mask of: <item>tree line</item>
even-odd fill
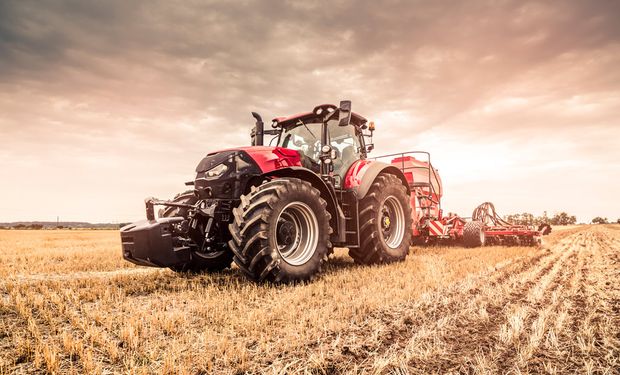
[[[607,217],[600,217],[598,216],[593,219],[592,218],[592,223],[595,224],[608,224],[612,222],[610,221],[609,221]],[[615,222],[618,224],[620,224],[620,218]]]
[[[577,219],[575,215],[570,215],[566,212],[562,212],[558,213],[551,217],[550,218],[545,210],[542,216],[536,216],[530,213],[520,213],[504,216],[504,219],[509,222],[516,225],[534,225],[536,226],[541,224],[562,225],[571,225],[577,223]]]
[[[521,213],[504,216],[504,219],[510,223],[517,225],[532,225],[537,226],[541,224],[562,225],[572,225],[577,224],[577,219],[575,215],[571,215],[565,212],[560,212],[550,217],[548,215],[546,211],[545,211],[542,216],[536,216],[530,213]],[[597,217],[591,219],[591,223],[596,224],[609,224],[614,222],[605,217]],[[620,224],[620,218],[615,222]]]

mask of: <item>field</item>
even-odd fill
[[[168,270],[138,268],[121,260],[118,231],[0,231],[0,373],[364,373],[584,373],[619,374],[620,365],[620,225],[576,227],[554,231],[542,248],[512,247],[491,247],[472,249],[454,247],[414,248],[404,264],[369,267],[354,266],[343,249],[334,255],[326,272],[313,283],[295,286],[257,285],[245,280],[235,269],[216,275],[180,276]]]

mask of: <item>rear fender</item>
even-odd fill
[[[330,225],[334,231],[332,234],[332,242],[336,242],[340,243],[344,242],[346,237],[345,229],[345,219],[344,214],[338,203],[337,199],[332,189],[330,189],[326,182],[321,179],[317,174],[305,168],[293,166],[294,167],[281,168],[264,174],[260,177],[287,177],[298,178],[310,182],[312,186],[318,189],[322,198],[327,202],[327,211],[331,214]]]
[[[357,199],[363,199],[366,195],[378,175],[382,173],[387,173],[392,174],[399,178],[407,190],[407,194],[411,193],[409,185],[404,175],[400,169],[392,165],[377,161],[363,160],[359,160],[350,167],[345,177],[344,189],[353,191]]]

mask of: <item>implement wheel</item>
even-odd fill
[[[233,256],[226,243],[218,244],[220,250],[208,253],[200,253],[193,252],[191,260],[187,263],[178,265],[168,267],[175,272],[183,272],[198,273],[207,271],[210,272],[217,272],[225,269],[231,266]],[[188,209],[183,207],[173,207],[171,206],[159,211],[159,217],[165,217],[186,216]],[[195,204],[198,199],[192,191],[187,191],[176,195],[172,202],[187,204]]]
[[[404,260],[408,253],[411,241],[411,228],[412,224],[410,200],[405,187],[399,178],[391,174],[379,174],[368,193],[360,202],[359,206],[360,230],[360,248],[350,248],[349,254],[357,264],[372,264],[389,263]]]
[[[478,221],[470,221],[465,224],[463,231],[463,242],[466,247],[477,247],[484,246],[486,241],[486,236],[484,230],[484,226],[482,222]]]
[[[308,280],[320,272],[331,245],[329,237],[332,231],[329,224],[330,216],[326,209],[327,204],[320,196],[320,192],[308,182],[297,178],[279,178],[264,183],[258,187],[253,187],[249,194],[242,196],[240,205],[233,210],[234,221],[228,226],[232,237],[228,244],[234,255],[234,261],[248,278],[256,281],[291,282]]]

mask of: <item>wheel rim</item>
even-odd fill
[[[309,206],[301,202],[291,202],[280,213],[277,220],[276,237],[276,248],[283,260],[292,265],[301,265],[306,263],[313,255],[318,244],[318,232],[319,230],[318,221],[315,214]]]
[[[398,199],[393,196],[387,197],[382,206],[381,212],[380,223],[384,240],[388,247],[393,249],[398,248],[401,244],[405,234],[405,220],[403,207]]]

